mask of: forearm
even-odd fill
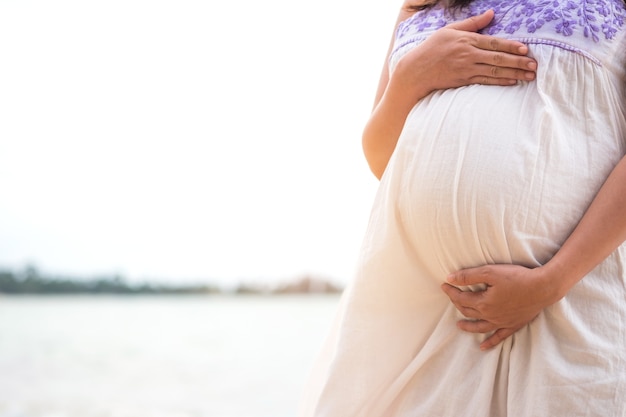
[[[394,150],[405,120],[402,118],[403,114],[399,112],[394,113],[383,106],[379,106],[374,111],[365,127],[362,140],[363,151],[371,172],[380,180],[385,170],[389,160]],[[387,117],[388,114],[393,117]]]
[[[417,90],[409,92],[408,88],[397,85],[393,77],[382,97],[373,111],[364,129],[362,140],[363,150],[370,169],[376,177],[380,179],[394,150],[408,114],[417,101],[426,94]]]
[[[389,74],[387,65],[394,42],[392,38],[377,90],[374,110],[363,132],[363,146],[365,155],[372,172],[380,179],[394,150],[408,114],[414,105],[432,91],[477,84],[509,86],[516,84],[518,80],[534,80],[537,66],[534,60],[526,56],[528,48],[520,42],[502,39],[474,33],[489,24],[493,17],[493,11],[489,10],[484,13],[446,26],[438,30],[424,41],[400,58],[392,75]],[[396,25],[413,14],[420,2],[408,0],[404,3]]]
[[[618,163],[605,182],[575,229],[552,259],[541,268],[555,288],[555,301],[563,297],[572,287],[601,262],[626,240],[626,156]]]
[[[563,298],[571,288],[626,240],[626,158],[624,156],[608,177],[575,229],[550,261],[538,268],[529,268],[511,264],[488,265],[457,271],[451,274],[442,288],[456,307],[467,319],[457,323],[460,329],[474,333],[493,333],[480,345],[482,350],[493,347],[532,321],[542,310]],[[476,284],[487,285],[484,292],[461,291],[456,287]]]

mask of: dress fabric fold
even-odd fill
[[[482,33],[525,42],[538,65],[536,80],[505,87],[476,85],[434,92],[417,103],[408,116],[394,152],[379,185],[353,277],[343,293],[334,322],[305,387],[299,417],[496,417],[581,416],[626,417],[626,246],[621,246],[569,291],[563,299],[543,311],[535,320],[493,349],[481,351],[478,344],[487,336],[461,332],[455,325],[462,316],[439,287],[449,273],[463,268],[500,263],[537,267],[549,261],[572,231],[610,172],[626,152],[626,8],[621,0],[476,0],[469,6],[452,12],[438,5],[417,13],[399,25],[389,63],[392,71],[400,58],[442,26],[493,9],[496,18]]]

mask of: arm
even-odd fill
[[[479,320],[459,322],[459,327],[463,330],[476,333],[496,332],[481,344],[482,349],[493,347],[534,319],[542,309],[562,299],[571,288],[626,240],[626,157],[623,157],[606,180],[577,226],[552,259],[544,265],[533,269],[512,265],[494,265],[468,269],[451,274],[448,278],[449,283],[460,286],[481,283],[486,283],[487,290],[475,293],[463,292],[450,285],[443,284],[443,289],[455,305],[467,317]]]
[[[425,41],[406,54],[398,63],[392,75],[384,64],[377,91],[373,111],[364,129],[362,142],[365,155],[371,170],[377,178],[381,177],[398,140],[408,114],[415,104],[434,90],[458,87],[472,84],[513,85],[519,80],[533,80],[535,75],[536,62],[525,56],[529,49],[521,43],[473,33],[488,25],[493,17],[493,11],[488,11],[484,14],[451,24],[437,31]],[[415,1],[407,0],[401,9],[396,26],[416,12],[410,7]],[[384,62],[387,63],[393,46],[393,39]]]

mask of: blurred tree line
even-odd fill
[[[238,295],[269,295],[292,294],[337,294],[342,292],[342,287],[326,280],[309,276],[303,276],[286,283],[277,285],[249,284],[241,283],[235,289],[225,292],[222,288],[212,285],[203,284],[199,285],[171,285],[149,283],[133,284],[127,283],[124,278],[118,275],[104,276],[92,278],[82,278],[58,276],[43,274],[33,265],[29,265],[19,271],[14,271],[0,268],[0,294],[14,295],[25,294],[56,294],[60,295],[75,294],[139,294],[211,294],[226,293]]]
[[[17,272],[5,269],[0,269],[0,293],[9,294],[203,294],[220,292],[217,287],[206,285],[159,285],[146,283],[133,285],[129,284],[120,275],[98,277],[89,279],[78,279],[70,277],[56,276],[49,276],[41,274],[36,267],[30,265]]]

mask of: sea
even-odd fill
[[[323,341],[339,301],[339,295],[287,295],[283,296],[231,295],[169,296],[0,296],[0,417],[295,417],[304,382]]]

